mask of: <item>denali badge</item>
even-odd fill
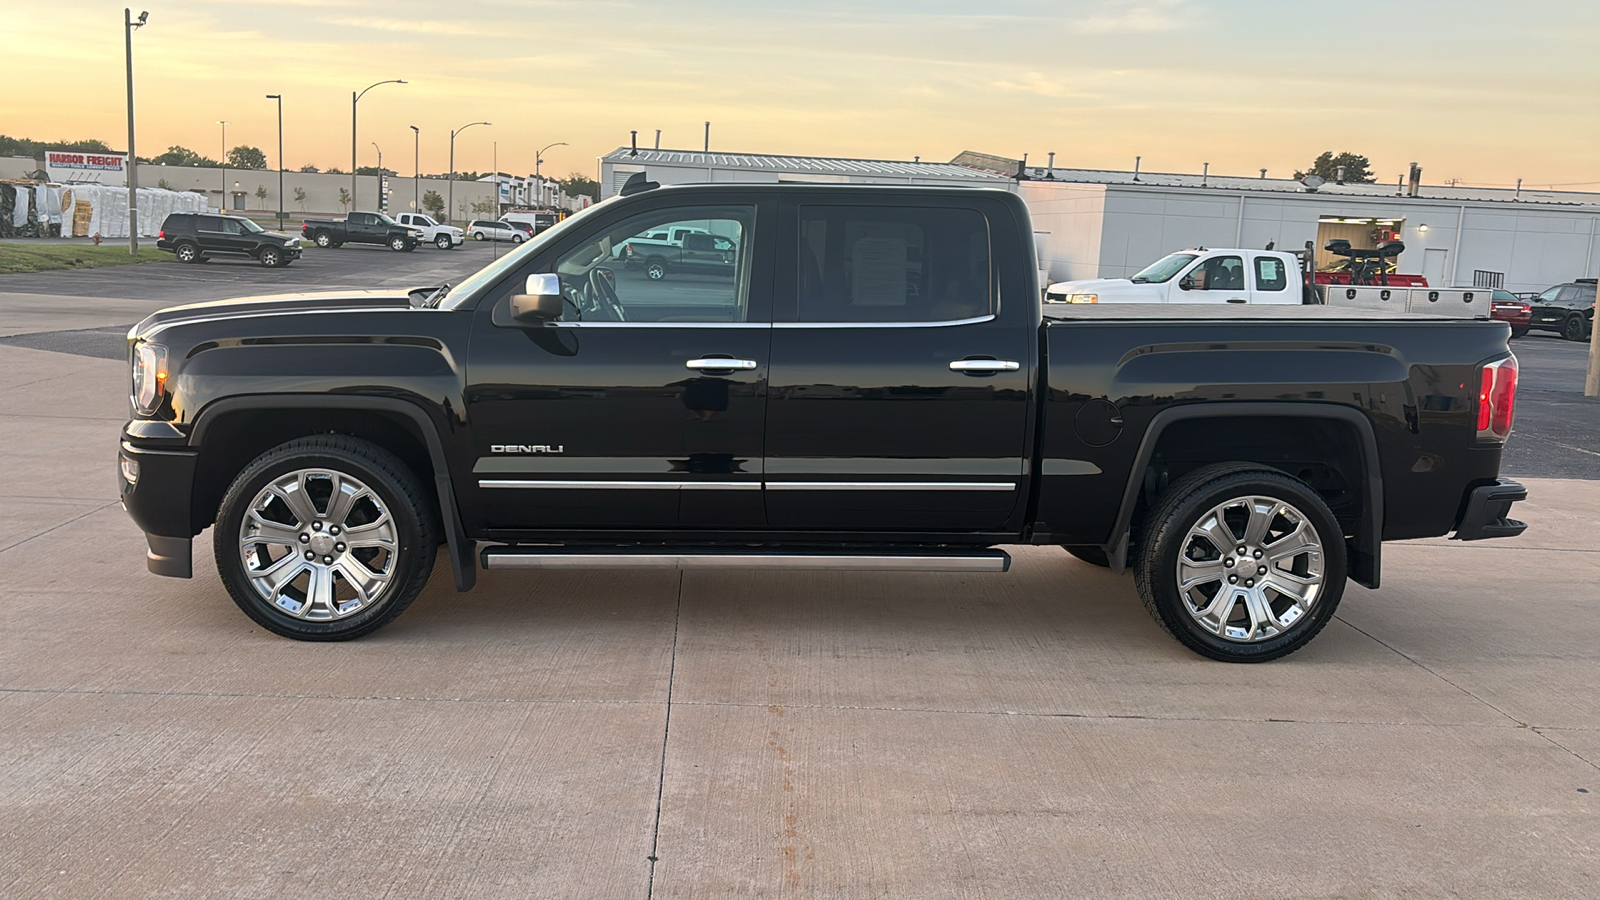
[[[497,444],[490,447],[491,453],[519,454],[559,454],[564,452],[564,445],[501,445]]]

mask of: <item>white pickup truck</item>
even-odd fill
[[[460,228],[439,223],[426,214],[414,213],[401,213],[395,217],[399,223],[417,230],[423,233],[422,242],[434,245],[440,249],[450,249],[465,243],[465,232]]]
[[[1047,288],[1046,302],[1062,303],[1209,303],[1302,304],[1303,294],[1299,260],[1294,253],[1278,251],[1195,248],[1169,254],[1128,279],[1091,279],[1053,283]]]

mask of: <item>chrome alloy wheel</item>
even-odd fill
[[[244,571],[255,592],[277,611],[299,619],[322,621],[343,619],[371,606],[385,594],[395,573],[397,554],[396,525],[378,494],[350,475],[326,469],[301,469],[281,475],[260,490],[250,504],[241,523],[239,549]]]
[[[1324,548],[1316,528],[1297,507],[1273,497],[1247,496],[1226,500],[1199,517],[1187,534],[1177,562],[1178,591],[1186,611],[1205,630],[1226,640],[1247,643],[1260,642],[1283,634],[1310,612],[1322,593]]]

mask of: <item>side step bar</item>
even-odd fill
[[[491,546],[481,552],[485,569],[529,568],[542,569],[599,568],[760,569],[770,568],[845,571],[973,572],[1007,572],[1012,559],[1002,550],[878,552],[800,551],[731,551],[601,550],[537,547]]]

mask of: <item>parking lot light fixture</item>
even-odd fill
[[[222,196],[220,202],[221,212],[226,214],[228,201],[227,188],[227,167],[226,126],[228,122],[224,120],[218,120],[217,124],[221,125],[222,143],[221,174],[220,192]]]
[[[129,255],[137,254],[138,247],[137,190],[137,159],[135,145],[133,75],[131,48],[131,32],[147,24],[148,12],[142,11],[136,22],[132,19],[131,9],[125,8],[125,40],[127,87],[128,141],[127,183],[129,219]]]
[[[352,130],[351,147],[352,151],[350,205],[352,210],[356,207],[357,179],[356,171],[357,167],[357,104],[359,100],[365,93],[378,86],[385,84],[407,84],[403,79],[391,79],[375,83],[358,92],[352,91]]]
[[[278,200],[278,228],[281,232],[285,228],[284,193],[283,135],[282,126],[282,95],[266,95],[267,99],[277,100],[278,110]]]
[[[414,176],[413,180],[414,190],[414,200],[412,206],[413,212],[421,213],[419,200],[420,192],[419,186],[420,176],[420,128],[411,124],[410,128],[414,133]]]
[[[539,193],[538,203],[542,206],[544,203],[544,198],[543,183],[540,174],[540,168],[542,161],[542,154],[549,149],[556,146],[567,146],[567,142],[556,142],[548,145],[536,152],[536,164],[535,177],[536,187]],[[658,144],[659,142],[659,130],[658,132]]]
[[[470,123],[450,132],[450,158],[449,162],[450,170],[447,192],[448,196],[446,214],[446,224],[453,224],[454,209],[453,204],[453,184],[455,179],[454,158],[454,143],[456,135],[475,125],[491,125],[492,123],[485,121]],[[497,198],[498,196],[498,186],[496,186]]]

